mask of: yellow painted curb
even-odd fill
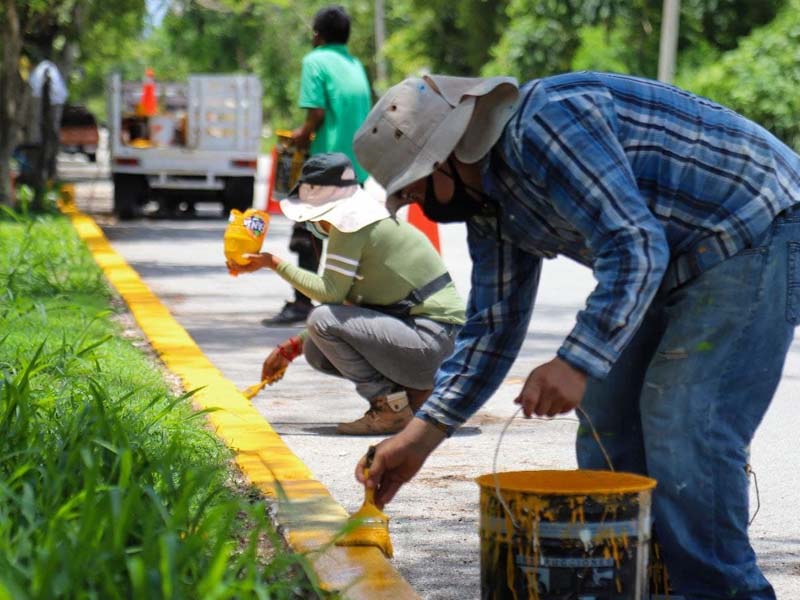
[[[123,298],[146,336],[169,370],[180,377],[186,389],[203,388],[193,398],[200,409],[216,408],[207,416],[217,434],[236,454],[236,462],[251,482],[267,495],[279,500],[276,520],[290,548],[308,555],[323,589],[340,591],[347,598],[368,600],[420,598],[376,547],[339,547],[331,544],[334,535],[340,530],[348,515],[344,508],[333,499],[325,486],[316,480],[310,470],[285,444],[279,435],[233,384],[222,375],[139,276],[111,246],[103,232],[93,219],[77,210],[71,202],[60,207],[69,216],[79,236],[86,244],[108,280]]]

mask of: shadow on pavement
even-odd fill
[[[104,232],[110,241],[121,240],[133,240],[138,241],[163,240],[168,239],[176,242],[185,241],[198,241],[219,240],[221,249],[224,228],[222,219],[207,219],[191,218],[192,222],[197,224],[215,222],[215,225],[186,227],[182,226],[171,227],[160,224],[155,224],[156,220],[152,220],[154,227],[142,227],[143,221],[129,221],[130,226],[122,224],[104,227]],[[163,223],[169,223],[166,219]]]
[[[776,537],[760,537],[758,541],[769,544],[770,549],[758,551],[758,560],[759,566],[765,573],[776,572],[787,574],[787,571],[793,575],[800,576],[800,556],[794,551],[786,550],[789,548],[800,548],[800,539],[796,539]]]
[[[271,421],[270,424],[282,435],[294,436],[299,435],[314,435],[335,436],[338,438],[345,438],[358,439],[385,436],[345,436],[336,432],[336,424],[303,423],[297,422],[275,422]],[[464,437],[478,435],[482,432],[479,427],[471,427],[467,426],[459,429],[453,434],[453,437]]]
[[[112,241],[119,240],[147,241],[151,240],[196,241],[194,242],[213,240],[219,242],[221,249],[224,231],[228,220],[219,216],[212,216],[199,215],[180,219],[170,218],[147,218],[102,225],[107,238]],[[281,219],[272,219],[270,223],[270,230],[274,232],[273,236],[283,234],[288,238],[291,226]]]
[[[129,265],[133,268],[144,278],[153,278],[166,277],[171,278],[187,276],[192,277],[201,277],[208,274],[214,274],[218,275],[227,273],[223,258],[220,258],[220,265],[182,265],[174,264],[170,265],[157,261],[132,261]]]

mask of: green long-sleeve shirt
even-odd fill
[[[404,221],[387,217],[352,233],[345,233],[331,227],[324,270],[321,276],[284,261],[275,271],[296,289],[320,303],[335,304],[364,304],[389,305],[404,299],[412,290],[423,286],[447,271],[446,266],[427,238],[416,228]],[[465,304],[451,281],[448,285],[411,309],[410,314],[446,323],[463,324],[465,317]]]

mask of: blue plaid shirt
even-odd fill
[[[592,268],[598,282],[557,355],[594,378],[604,378],[637,329],[658,290],[670,290],[754,243],[782,210],[800,202],[800,157],[763,128],[715,103],[662,83],[622,75],[582,72],[535,80],[521,87],[520,105],[483,164],[483,188],[499,206],[497,217],[474,216],[468,223],[468,240],[473,266],[467,321],[457,339],[455,352],[439,369],[433,393],[419,414],[452,430],[471,416],[497,389],[513,363],[525,337],[535,301],[542,260],[562,254]]]

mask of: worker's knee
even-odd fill
[[[338,320],[335,316],[331,306],[323,304],[314,308],[309,314],[306,320],[306,325],[308,332],[312,339],[322,335],[323,336],[330,331],[331,327],[337,324]]]
[[[317,371],[327,374],[336,376],[340,376],[338,369],[332,364],[328,358],[310,337],[304,341],[304,355],[306,360],[311,367]]]

